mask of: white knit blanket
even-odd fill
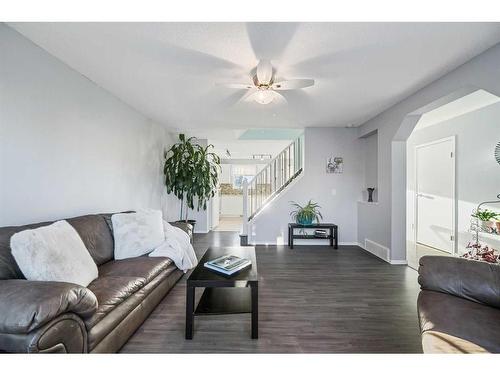
[[[185,272],[190,269],[195,267],[198,263],[197,257],[191,244],[189,235],[181,229],[170,224],[163,219],[163,223],[165,235],[165,241],[149,254],[150,257],[167,257],[171,259],[179,269]]]

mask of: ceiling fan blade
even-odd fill
[[[284,97],[289,106],[290,112],[300,118],[300,113],[307,113],[313,110],[311,96],[304,90],[285,90],[279,92],[275,91]]]
[[[224,99],[217,103],[221,108],[228,109],[234,107],[234,106],[239,104],[242,100],[247,95],[250,90],[244,89],[240,89],[238,90],[232,90],[230,95],[224,98]]]
[[[227,88],[240,89],[251,89],[255,88],[254,85],[249,84],[237,83],[217,83],[217,86],[222,86]]]
[[[255,101],[257,98],[257,97],[261,91],[257,89],[255,90],[250,90],[247,95],[246,94],[242,101],[249,102]]]
[[[286,104],[288,104],[288,101],[284,95],[277,91],[274,91],[274,92],[276,95],[275,101],[280,101]]]
[[[288,90],[299,89],[309,87],[314,85],[315,83],[314,79],[290,79],[292,80],[287,80],[275,83],[272,85],[272,89],[275,90]]]
[[[261,84],[267,84],[271,82],[273,75],[273,68],[270,61],[268,60],[260,60],[257,66],[257,73],[258,82]]]
[[[239,103],[244,102],[246,102],[254,100],[254,94],[256,94],[259,90],[254,87],[254,88],[251,89],[247,91],[247,93],[238,101]]]

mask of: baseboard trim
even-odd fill
[[[252,242],[252,243],[248,245],[253,246],[262,245],[267,246],[265,245],[272,246],[288,246],[287,242],[279,245],[275,242]],[[328,242],[320,243],[300,244],[299,244],[295,241],[301,241],[299,240],[295,240],[294,245],[297,246],[328,246]],[[360,246],[359,243],[355,242],[339,242],[338,245],[341,246]],[[318,238],[318,240],[323,240],[320,238]]]
[[[377,254],[370,251],[366,249],[364,245],[360,243],[357,243],[357,245],[365,251],[379,258],[392,265],[407,265],[407,261],[405,260],[392,260],[381,257]],[[390,250],[388,249],[387,249],[389,254],[390,254]]]
[[[391,260],[388,262],[392,265],[407,265],[407,261],[405,260]]]
[[[201,231],[199,230],[194,230],[194,232],[192,233],[197,234],[206,234],[210,232],[210,230]]]

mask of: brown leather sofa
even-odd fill
[[[97,214],[66,219],[78,232],[98,267],[99,275],[87,288],[70,283],[31,281],[26,280],[11,254],[10,243],[11,236],[20,231],[50,224],[49,222],[15,227],[0,228],[0,351],[8,352],[109,353],[118,351],[181,277],[183,274],[169,258],[150,258],[146,256],[121,260],[114,260],[113,251],[114,247],[111,222],[111,214]],[[171,223],[182,228],[192,237],[192,228],[189,224],[179,223]]]
[[[500,265],[492,264],[460,258],[439,256],[425,256],[420,259],[419,276],[418,280],[422,289],[418,298],[418,313],[422,337],[423,353],[500,353]]]

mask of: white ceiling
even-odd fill
[[[11,23],[9,25],[78,71],[152,119],[173,129],[186,130],[228,129],[359,125],[500,41],[500,23],[229,23]],[[219,82],[248,82],[252,70],[262,58],[272,59],[279,78],[314,78],[316,86],[285,93],[289,104],[279,101],[266,106],[251,102],[237,102],[245,92],[216,86]]]

